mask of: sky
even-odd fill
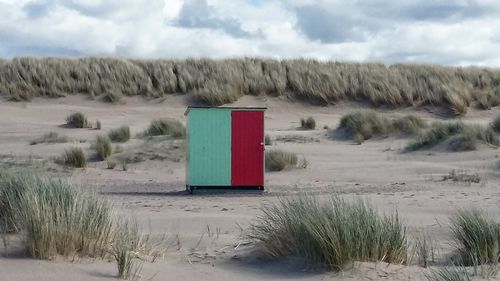
[[[495,0],[258,0],[33,0],[0,0],[0,57],[7,58],[22,56],[59,56],[72,57],[95,56],[113,56],[138,58],[235,57],[307,58],[324,60],[395,63],[424,63],[454,65],[475,65],[500,67],[500,1]]]

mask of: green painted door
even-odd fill
[[[226,109],[196,109],[192,108],[188,115],[189,128],[188,137],[188,185],[193,186],[231,186],[231,111]]]

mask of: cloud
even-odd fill
[[[405,0],[396,1],[374,0],[150,0],[0,0],[0,57],[29,56],[84,56],[95,55],[149,58],[178,58],[198,56],[216,57],[257,56],[281,58],[304,57],[345,61],[378,61],[388,63],[406,62],[419,63],[441,63],[451,65],[463,65],[476,64],[500,67],[500,3],[495,0]]]
[[[244,31],[241,27],[241,23],[237,19],[229,17],[218,17],[213,13],[215,12],[213,7],[209,6],[206,0],[188,0],[183,6],[178,16],[174,22],[175,25],[188,28],[200,28],[221,30],[235,37],[247,37],[252,35],[248,32]]]

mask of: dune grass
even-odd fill
[[[111,204],[90,194],[85,194],[72,187],[68,181],[56,180],[24,172],[14,174],[0,173],[0,209],[1,223],[7,226],[10,230],[17,231],[22,235],[26,248],[32,257],[43,259],[49,259],[59,255],[67,256],[74,255],[96,257],[104,257],[107,253],[107,248],[111,243],[113,235],[113,219],[111,211]]]
[[[116,58],[46,58],[22,57],[4,61],[0,65],[0,94],[14,101],[26,101],[38,96],[51,97],[60,97],[69,94],[83,93],[112,102],[120,101],[125,96],[141,95],[147,97],[159,97],[170,94],[191,94],[199,101],[205,104],[216,105],[234,102],[243,95],[262,95],[279,96],[287,94],[292,98],[323,105],[345,100],[357,101],[374,105],[394,107],[403,106],[438,105],[446,107],[453,113],[459,115],[465,114],[471,105],[477,104],[482,108],[488,109],[500,104],[500,92],[497,87],[500,82],[500,70],[474,67],[461,68],[429,65],[396,64],[388,66],[378,63],[355,63],[323,62],[307,59],[277,60],[253,58],[227,59],[143,60]]]
[[[297,156],[295,153],[282,150],[278,149],[272,149],[274,150],[269,150],[265,152],[265,164],[266,170],[271,171],[281,171],[287,169],[293,168],[297,166],[298,160]]]
[[[110,140],[107,136],[103,135],[97,135],[95,141],[92,145],[92,147],[96,153],[97,158],[100,160],[104,160],[112,154],[112,145]]]
[[[301,118],[300,121],[301,125],[300,128],[304,130],[314,130],[316,127],[316,122],[314,118],[312,117],[308,117],[306,118]]]
[[[71,127],[76,128],[86,128],[90,127],[90,124],[84,114],[80,112],[76,112],[71,114],[66,117],[66,124]]]
[[[121,126],[120,128],[114,129],[108,132],[108,136],[111,141],[114,142],[127,142],[130,138],[130,127],[128,126]]]
[[[107,259],[114,258],[117,264],[119,278],[136,280],[141,269],[143,261],[149,261],[153,262],[165,252],[165,237],[153,240],[150,234],[143,234],[134,220],[118,218],[113,208],[112,203],[92,193],[85,192],[81,189],[73,186],[69,181],[51,178],[28,171],[8,172],[0,171],[0,235],[11,233],[21,236],[24,244],[30,256],[40,259],[52,259],[59,255],[67,257],[86,257]]]
[[[500,133],[500,116],[497,116],[493,121],[491,125],[492,128],[495,132]]]
[[[44,143],[65,143],[69,141],[68,137],[57,134],[59,133],[54,132],[44,133],[41,137],[35,139],[30,142],[30,145],[34,145]]]
[[[103,96],[103,100],[106,102],[113,103],[119,103],[123,102],[123,94],[119,91],[113,90],[115,91],[110,91],[106,92]]]
[[[396,134],[402,136],[406,136],[418,134],[418,133],[428,126],[425,121],[418,117],[410,115],[391,119],[383,115],[383,114],[367,110],[369,111],[359,111],[345,115],[341,118],[340,123],[337,129],[345,134],[347,138],[352,139],[359,143],[363,142],[374,137],[386,137],[392,134]]]
[[[500,141],[491,128],[479,125],[471,125],[460,122],[437,122],[432,125],[430,129],[425,132],[407,145],[406,151],[413,151],[426,149],[430,149],[440,144],[445,143],[448,150],[455,151],[460,151],[473,150],[477,149],[478,143],[485,143],[496,147],[500,145]]]
[[[436,269],[432,269],[430,274],[427,274],[426,277],[428,281],[472,281],[473,279],[472,274],[469,273],[465,267],[461,266],[455,266],[451,265],[453,266],[448,266],[440,267]]]
[[[174,138],[184,138],[186,134],[186,130],[182,123],[174,119],[166,118],[158,119],[152,121],[147,129],[143,132],[142,136],[157,136],[166,135],[170,136]]]
[[[476,209],[469,210],[461,210],[451,218],[452,225],[451,226],[454,238],[457,244],[458,249],[461,251],[464,261],[468,261],[469,265],[497,264],[500,260],[500,223],[487,215],[483,211]]]
[[[264,144],[267,146],[272,145],[272,141],[270,136],[266,134],[264,140]]]
[[[422,233],[417,237],[415,245],[416,254],[418,259],[418,264],[423,267],[426,268],[435,262],[435,244],[433,240],[432,236],[427,233]]]
[[[304,258],[309,264],[319,264],[333,270],[342,270],[348,268],[356,261],[382,261],[390,263],[403,264],[407,262],[408,246],[407,247],[406,229],[396,213],[392,215],[380,215],[372,206],[361,200],[350,202],[334,196],[323,201],[311,196],[302,195],[284,198],[277,203],[266,205],[262,208],[262,213],[250,229],[249,236],[265,254],[272,258],[277,258],[289,256],[296,256]]]
[[[87,163],[87,159],[82,149],[78,147],[71,147],[73,148],[66,149],[62,156],[62,163],[67,166],[77,168],[82,168],[86,167]]]

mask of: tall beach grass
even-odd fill
[[[357,111],[343,116],[340,121],[337,130],[344,134],[347,138],[352,139],[359,143],[363,142],[374,137],[386,137],[390,135],[409,136],[418,134],[427,127],[427,123],[421,118],[411,115],[390,118],[381,113],[369,110]]]
[[[30,255],[36,258],[49,259],[59,255],[67,256],[74,255],[97,257],[105,256],[112,241],[114,228],[111,204],[91,194],[86,194],[72,187],[69,182],[62,180],[56,180],[37,175],[24,172],[14,174],[2,172],[0,176],[0,221],[2,228],[11,231],[19,231],[23,238],[26,248]]]
[[[480,125],[473,125],[460,122],[437,122],[432,125],[430,129],[426,131],[408,144],[406,148],[407,151],[412,151],[425,149],[429,149],[441,144],[446,144],[446,148],[453,151],[458,151],[475,150],[480,142],[486,144],[496,147],[500,146],[500,140],[492,129],[488,127]]]
[[[226,59],[217,60],[204,58],[179,60],[144,60],[117,58],[47,58],[21,57],[3,61],[0,65],[0,94],[11,100],[18,101],[30,100],[35,97],[60,97],[70,94],[83,93],[93,97],[103,97],[105,101],[118,102],[125,96],[141,95],[147,97],[159,97],[170,94],[191,94],[200,102],[210,105],[218,105],[233,102],[244,95],[259,95],[263,94],[274,96],[288,95],[292,98],[323,105],[345,100],[357,101],[378,106],[398,107],[405,106],[438,105],[448,108],[451,113],[458,115],[465,114],[471,105],[476,104],[485,109],[500,105],[500,70],[488,68],[466,67],[467,68],[432,65],[397,64],[388,66],[377,63],[356,63],[324,62],[308,59],[277,60],[256,58]]]
[[[305,195],[283,198],[277,203],[266,205],[262,208],[262,213],[251,227],[249,237],[256,242],[259,248],[271,258],[278,258],[288,256],[296,256],[304,258],[308,263],[319,264],[333,270],[341,270],[349,267],[356,261],[382,261],[391,263],[402,264],[407,262],[408,248],[406,234],[406,228],[401,221],[397,213],[390,215],[381,215],[368,203],[361,201],[350,202],[335,196],[322,201],[317,198]]]
[[[165,252],[165,236],[154,240],[150,234],[143,234],[136,221],[119,217],[113,209],[112,203],[96,194],[84,191],[66,180],[50,178],[46,176],[24,170],[16,172],[8,172],[0,171],[0,236],[7,233],[16,234],[21,237],[25,247],[30,256],[40,259],[52,259],[57,256],[72,257],[84,257],[108,259],[113,258],[117,263],[118,277],[126,279],[136,279],[144,261],[153,262]]]

